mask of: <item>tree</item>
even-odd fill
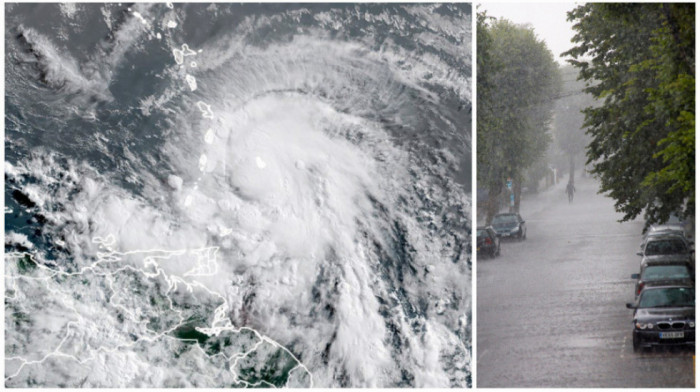
[[[482,12],[477,15],[477,172],[480,183],[488,189],[489,197],[487,204],[487,223],[498,210],[498,199],[508,178],[512,178],[515,197],[515,211],[519,211],[520,191],[525,170],[543,156],[550,140],[547,130],[551,119],[554,97],[559,89],[559,78],[558,67],[545,43],[537,38],[531,27],[515,24],[505,19],[495,20]]]
[[[485,12],[478,12],[477,17],[477,92],[478,96],[477,103],[477,180],[480,187],[488,190],[488,197],[486,207],[488,223],[498,210],[496,197],[501,194],[505,183],[505,173],[500,162],[504,159],[501,155],[502,151],[497,144],[502,128],[500,118],[498,114],[495,90],[497,89],[493,75],[499,72],[500,68],[492,54],[493,41],[488,29],[488,21],[494,19],[487,16]]]
[[[580,6],[568,13],[568,19],[575,22],[576,35],[573,40],[577,45],[566,53],[574,58],[569,62],[579,69],[579,78],[586,81],[585,91],[593,95],[600,105],[585,109],[585,125],[591,140],[587,148],[587,162],[593,164],[593,173],[602,180],[600,192],[614,198],[616,210],[624,213],[622,221],[631,220],[643,213],[648,225],[665,222],[674,213],[682,218],[694,216],[694,170],[695,150],[694,91],[695,5],[690,3],[652,3],[634,4],[593,3]]]
[[[582,110],[594,104],[593,96],[582,91],[585,87],[584,81],[577,80],[578,70],[570,65],[559,68],[563,79],[563,90],[555,105],[552,127],[554,146],[558,153],[554,159],[557,167],[563,169],[568,166],[569,181],[573,182],[576,168],[582,166],[585,161],[585,149],[590,140],[583,128],[585,118]]]

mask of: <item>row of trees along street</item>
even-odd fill
[[[514,211],[519,211],[522,186],[529,169],[541,164],[551,140],[549,130],[556,97],[561,88],[561,78],[558,67],[551,52],[542,40],[538,39],[531,27],[515,24],[505,19],[497,20],[480,11],[477,15],[477,179],[479,187],[488,193],[485,206],[486,222],[490,223],[493,216],[499,211],[502,197],[507,180],[511,178],[514,196]]]
[[[573,182],[575,170],[585,167],[600,180],[600,191],[614,200],[616,210],[624,214],[622,221],[631,220],[642,214],[648,224],[666,222],[672,213],[685,220],[694,217],[695,169],[695,78],[694,74],[695,24],[695,5],[691,3],[590,3],[579,6],[568,13],[568,20],[574,23],[574,47],[561,55],[570,56],[570,65],[559,67],[552,54],[528,25],[518,25],[504,19],[495,20],[482,11],[477,14],[477,178],[480,195],[479,210],[488,224],[504,203],[507,179],[512,179],[514,198],[513,210],[518,212],[522,187],[536,191],[543,178],[552,175],[552,168]]]

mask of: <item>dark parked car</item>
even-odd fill
[[[477,228],[477,255],[488,255],[492,257],[495,257],[500,254],[500,240],[494,230],[491,226],[481,226]]]
[[[520,240],[525,240],[526,238],[527,230],[525,222],[518,213],[501,213],[494,216],[491,225],[494,229],[499,237],[504,238],[516,238]]]
[[[644,347],[682,345],[694,347],[695,343],[695,295],[694,288],[690,286],[670,285],[662,283],[648,283],[641,292],[636,302],[627,304],[627,308],[634,309],[633,322],[633,348],[635,352]]]
[[[656,258],[652,260],[645,259],[642,263],[640,273],[631,275],[631,279],[637,279],[635,287],[635,297],[636,299],[644,287],[648,284],[654,282],[662,282],[671,285],[694,286],[694,275],[690,264],[685,260],[674,257],[668,257],[664,258]]]

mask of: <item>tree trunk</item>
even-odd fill
[[[487,207],[486,225],[490,225],[494,216],[499,212],[499,204],[502,189],[502,185],[497,185],[489,187]]]
[[[514,203],[513,211],[511,212],[519,213],[520,201],[522,182],[522,180],[520,176],[516,176],[513,180]]]

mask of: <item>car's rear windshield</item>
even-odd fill
[[[647,281],[651,280],[674,279],[684,279],[691,278],[687,267],[683,265],[663,265],[661,266],[649,266],[643,271],[642,275],[642,279]]]
[[[682,287],[667,287],[665,288],[657,288],[644,290],[641,294],[639,301],[639,307],[642,308],[669,307],[683,307],[694,306],[695,302],[694,288]]]
[[[517,223],[518,221],[517,217],[514,215],[498,215],[494,217],[493,222],[494,224],[505,223]]]
[[[667,240],[655,240],[648,242],[646,247],[645,254],[648,255],[675,254],[683,253],[687,253],[687,248],[685,244],[681,239],[677,240],[669,239]]]
[[[483,229],[478,229],[477,232],[477,237],[484,237],[488,236],[488,233]]]

